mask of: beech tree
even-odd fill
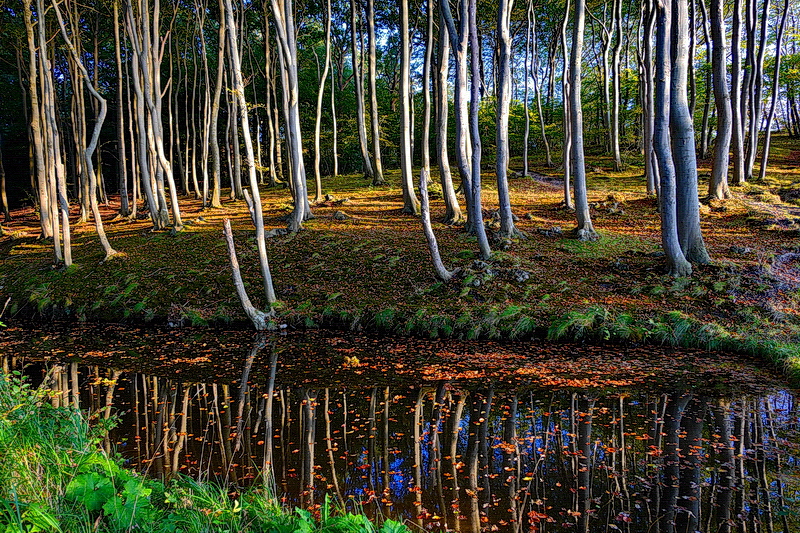
[[[569,70],[570,86],[569,92],[570,108],[569,112],[571,145],[570,157],[571,171],[574,182],[575,206],[577,221],[576,235],[581,240],[595,240],[599,238],[592,224],[589,208],[587,192],[584,149],[583,140],[583,115],[581,97],[581,59],[582,55],[585,20],[585,0],[575,0],[575,10]]]
[[[514,224],[507,175],[509,160],[508,131],[509,111],[511,96],[511,14],[513,7],[513,0],[499,0],[498,5],[496,30],[498,35],[499,47],[498,76],[497,74],[498,88],[496,127],[496,174],[498,191],[500,224],[499,235],[507,237],[516,237],[521,234]]]
[[[711,20],[711,30],[713,46],[712,67],[715,105],[717,110],[717,132],[711,178],[709,184],[709,195],[721,199],[730,197],[728,185],[728,170],[730,142],[732,133],[732,117],[731,102],[727,79],[727,51],[723,7],[723,0],[711,0],[710,8]]]
[[[694,130],[692,118],[689,110],[686,85],[689,61],[688,50],[688,0],[672,0],[672,38],[671,42],[670,105],[669,121],[672,156],[675,167],[676,183],[676,208],[678,223],[678,233],[682,251],[689,262],[706,263],[710,262],[701,233],[699,209],[697,172]]]

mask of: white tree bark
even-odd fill
[[[576,0],[572,45],[569,70],[570,84],[570,97],[571,161],[572,171],[574,182],[575,206],[577,221],[576,235],[581,240],[595,240],[600,238],[593,227],[590,215],[588,201],[585,168],[585,160],[583,138],[583,118],[581,96],[581,59],[582,55],[585,20],[585,0]]]
[[[686,85],[689,60],[688,53],[688,0],[672,0],[671,48],[670,107],[670,136],[673,160],[675,166],[677,191],[676,200],[679,239],[685,257],[689,262],[706,263],[710,261],[702,237],[700,223],[694,128],[688,105]]]
[[[507,173],[509,161],[509,141],[508,134],[509,112],[511,96],[511,50],[512,46],[510,29],[511,23],[511,13],[513,9],[513,0],[498,0],[497,23],[497,36],[499,44],[499,49],[496,124],[496,173],[498,192],[500,223],[499,235],[503,237],[517,237],[521,235],[514,224],[509,191]]]
[[[725,32],[724,9],[723,0],[711,0],[710,9],[711,34],[713,47],[712,58],[712,71],[715,102],[717,113],[717,132],[711,178],[709,184],[709,195],[719,199],[729,198],[730,194],[728,186],[729,151],[732,132],[731,102],[727,79],[727,48]]]
[[[410,78],[411,58],[409,24],[409,9],[408,0],[400,0],[400,81],[399,88],[400,112],[400,155],[403,198],[403,212],[415,215],[420,213],[419,202],[414,191],[412,172],[411,112],[410,89]]]

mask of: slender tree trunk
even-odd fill
[[[3,164],[2,147],[2,139],[0,136],[0,207],[3,213],[5,222],[8,222],[12,220],[10,213],[6,189],[6,178],[5,169]]]
[[[747,180],[752,180],[758,144],[758,133],[762,115],[762,104],[763,70],[766,45],[766,38],[769,14],[769,0],[763,0],[762,5],[761,24],[757,55],[754,59],[752,79],[752,91],[750,95],[750,104],[749,141],[745,154],[746,158],[745,176]]]
[[[367,0],[368,49],[368,82],[370,101],[373,156],[373,168],[374,172],[373,185],[382,185],[385,183],[383,173],[380,143],[380,131],[379,114],[376,83],[377,75],[377,47],[375,29],[375,17],[374,0]]]
[[[125,138],[125,127],[123,101],[123,77],[122,73],[123,65],[121,58],[121,44],[119,26],[119,0],[114,0],[113,5],[115,56],[116,60],[117,82],[117,146],[119,162],[119,177],[120,215],[126,217],[130,215],[129,198],[127,185],[128,181],[127,158],[127,154]]]
[[[587,192],[583,135],[583,119],[581,95],[581,59],[582,55],[585,20],[585,0],[576,0],[575,5],[572,46],[569,69],[570,85],[570,125],[572,141],[571,150],[571,158],[572,173],[574,177],[574,186],[577,222],[576,235],[581,240],[597,240],[599,237],[593,227],[590,216]]]
[[[414,191],[412,173],[412,152],[413,146],[411,138],[412,123],[411,118],[411,96],[410,78],[411,58],[409,24],[409,9],[408,0],[400,0],[400,84],[399,88],[400,108],[400,155],[403,198],[403,212],[415,215],[420,214],[419,202]]]
[[[731,180],[734,185],[741,185],[745,182],[744,169],[744,152],[743,117],[741,103],[742,82],[740,49],[741,45],[741,0],[734,0],[733,5],[731,59],[731,96],[732,118],[732,137],[731,142],[733,165],[733,174]]]
[[[508,128],[511,93],[511,51],[512,45],[510,28],[511,24],[511,15],[513,8],[513,0],[498,0],[498,6],[497,25],[496,29],[499,43],[499,50],[496,125],[496,173],[498,192],[500,223],[499,235],[503,237],[517,237],[521,235],[514,224],[507,174],[509,161],[509,149]]]
[[[252,202],[247,201],[256,227],[256,239],[264,291],[268,304],[271,308],[276,299],[267,257],[264,229],[263,214],[253,149],[250,133],[249,120],[242,76],[238,46],[237,29],[234,22],[232,0],[224,0],[225,13],[228,41],[231,53],[230,64],[234,85],[233,89],[239,104],[240,120],[242,124],[246,154],[246,161]],[[246,194],[244,199],[249,200]]]
[[[368,151],[364,112],[363,80],[361,60],[360,61],[361,53],[358,45],[357,16],[357,7],[360,14],[360,7],[359,0],[350,0],[351,18],[351,39],[352,61],[353,78],[357,109],[357,124],[363,167],[364,177],[374,181],[374,172]]]
[[[453,273],[447,270],[443,263],[440,255],[436,238],[432,229],[430,214],[430,204],[428,194],[428,185],[430,170],[430,150],[429,146],[431,105],[430,90],[432,53],[433,49],[433,12],[434,0],[427,0],[426,6],[427,14],[427,36],[425,46],[425,55],[423,71],[423,97],[424,101],[423,122],[422,153],[422,167],[420,173],[419,186],[421,201],[421,217],[423,229],[437,278],[448,282],[452,277]]]
[[[453,184],[448,152],[448,121],[449,109],[448,80],[450,49],[450,41],[445,33],[440,33],[438,41],[438,54],[436,78],[436,110],[436,123],[437,133],[436,137],[437,159],[439,167],[440,181],[446,210],[443,221],[447,224],[463,224],[464,218],[455,191]],[[445,29],[446,25],[440,8],[440,27]]]
[[[528,0],[526,12],[527,19],[526,24],[525,53],[523,66],[524,90],[523,106],[525,118],[525,126],[523,138],[523,177],[528,177],[529,173],[528,164],[529,164],[528,157],[530,127],[529,96],[529,78],[531,74],[530,62],[531,50],[531,37],[533,9],[532,1]],[[533,76],[537,75],[534,71]]]
[[[95,223],[96,230],[107,260],[117,253],[111,246],[106,236],[98,205],[97,194],[97,181],[92,158],[97,146],[101,129],[103,125],[107,111],[107,102],[94,87],[90,81],[88,72],[82,62],[76,47],[67,33],[63,18],[57,2],[53,0],[52,4],[54,8],[60,27],[62,35],[72,55],[74,63],[81,71],[85,87],[95,99],[99,107],[99,113],[95,123],[91,139],[84,154],[84,162],[89,182],[89,197],[90,207]]]
[[[336,106],[336,85],[334,82],[334,74],[332,71],[331,76],[331,91],[330,96],[332,125],[332,148],[333,170],[333,176],[336,177],[339,175],[339,165],[338,142],[338,126]]]
[[[765,178],[769,155],[771,137],[772,123],[775,113],[776,102],[779,94],[780,86],[781,47],[789,5],[789,0],[785,0],[782,15],[778,27],[775,45],[775,53],[771,100],[767,116],[765,128],[765,137],[761,161],[759,176],[760,181],[763,182]]]
[[[553,167],[551,155],[550,146],[545,129],[545,120],[542,107],[540,86],[538,79],[538,74],[539,70],[538,65],[537,39],[536,26],[536,19],[532,4],[529,4],[529,14],[531,18],[532,26],[532,50],[533,54],[532,63],[532,68],[533,86],[536,96],[537,110],[542,138],[546,154],[546,164],[549,169]]]
[[[23,0],[24,14],[29,55],[28,77],[29,93],[31,101],[31,135],[34,152],[40,220],[41,232],[42,237],[48,238],[53,236],[52,231],[49,194],[46,180],[47,172],[45,158],[45,142],[43,128],[42,108],[40,107],[37,50],[37,46],[32,18],[31,0]],[[39,23],[43,25],[43,18],[39,16]],[[55,258],[59,260],[58,253]]]
[[[490,258],[491,252],[482,216],[481,195],[481,156],[482,148],[479,127],[479,109],[481,96],[480,87],[482,78],[480,72],[481,59],[477,23],[477,0],[468,0],[469,37],[471,60],[470,107],[470,116],[472,151],[472,175],[471,179],[472,191],[472,216],[481,257],[484,261]]]
[[[320,136],[322,105],[324,95],[325,85],[331,61],[331,0],[327,0],[326,5],[325,28],[325,57],[323,71],[321,75],[317,100],[315,124],[315,135],[314,139],[315,147],[314,163],[315,183],[315,194],[314,201],[319,203],[322,199],[322,185],[320,167]]]
[[[643,115],[643,147],[646,181],[646,190],[648,195],[660,196],[659,188],[661,181],[659,174],[660,165],[656,161],[657,157],[654,148],[654,118],[658,112],[655,108],[654,99],[654,78],[653,49],[652,44],[657,11],[654,0],[647,0],[642,3],[643,14],[642,16],[644,28],[642,41],[643,51],[641,75],[643,79],[641,83],[643,91],[642,99]]]
[[[706,72],[705,87],[705,94],[701,124],[700,141],[700,158],[705,160],[708,156],[708,151],[711,137],[710,118],[710,109],[712,89],[712,76],[713,66],[711,66],[713,53],[712,48],[707,11],[705,4],[705,0],[699,0],[701,10],[704,39],[706,46],[706,63],[709,67]],[[690,114],[694,118],[694,108],[690,106]],[[693,67],[688,70],[693,71]]]
[[[715,151],[711,178],[709,184],[709,195],[719,199],[727,198],[731,195],[728,186],[729,149],[732,131],[731,111],[731,104],[727,81],[727,50],[723,4],[723,0],[710,0],[711,30],[713,46],[712,67],[715,103],[717,111],[717,136],[715,144]]]
[[[570,6],[570,0],[566,0],[564,10],[564,14],[561,24],[561,46],[564,60],[562,64],[562,89],[563,117],[562,121],[564,133],[564,139],[562,153],[562,159],[564,182],[564,203],[566,208],[570,210],[574,208],[571,192],[572,170],[572,159],[571,155],[572,149],[571,109],[570,94],[572,90],[571,85],[571,80],[569,72],[570,65],[567,59],[568,55],[567,34],[567,26],[569,18]]]
[[[221,158],[218,137],[218,124],[221,94],[224,82],[226,39],[226,17],[221,16],[219,23],[217,61],[217,72],[213,96],[211,100],[211,112],[209,126],[209,142],[211,147],[212,165],[212,184],[211,207],[216,208],[221,208]],[[224,13],[224,1],[220,0],[219,5],[220,13]],[[211,90],[207,86],[206,91]]]
[[[620,53],[623,38],[622,31],[622,0],[613,0],[613,6],[614,42],[612,50],[612,58],[611,67],[613,76],[612,85],[611,126],[611,139],[612,151],[614,158],[614,169],[618,171],[622,169],[622,162],[620,148],[620,127],[619,120],[620,98],[620,80],[621,76]]]

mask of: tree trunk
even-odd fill
[[[741,185],[745,182],[744,167],[744,156],[743,117],[741,103],[742,94],[741,65],[740,51],[741,45],[741,0],[734,0],[733,5],[731,58],[731,96],[732,118],[732,138],[731,142],[733,166],[732,184]]]
[[[327,0],[326,5],[325,28],[325,57],[323,70],[320,79],[316,110],[314,146],[315,147],[314,158],[315,190],[315,194],[314,201],[319,203],[322,199],[322,185],[320,167],[320,135],[321,123],[322,103],[324,95],[325,87],[331,60],[331,0]]]
[[[91,139],[86,148],[84,155],[84,163],[89,182],[89,199],[90,207],[95,223],[96,230],[107,260],[117,253],[111,246],[106,236],[98,205],[97,194],[97,181],[92,158],[97,146],[101,129],[103,125],[107,111],[107,103],[91,83],[88,72],[82,62],[76,47],[68,35],[61,12],[56,1],[52,2],[58,20],[62,35],[72,56],[74,63],[80,70],[83,77],[84,85],[96,101],[99,107],[99,113],[95,123]],[[73,71],[73,80],[78,75]]]
[[[660,179],[659,206],[661,221],[662,244],[666,257],[669,274],[675,277],[690,276],[692,269],[681,248],[678,233],[676,198],[676,182],[675,171],[670,144],[670,133],[669,129],[671,92],[670,77],[671,66],[670,53],[671,29],[671,5],[669,1],[655,3],[657,30],[655,69],[655,87],[653,148],[658,162],[658,174]]]
[[[570,0],[566,0],[564,10],[564,15],[562,19],[560,32],[562,53],[564,59],[562,73],[562,91],[563,117],[562,121],[564,132],[564,139],[562,151],[564,206],[569,210],[574,208],[571,192],[572,166],[572,159],[571,155],[572,149],[571,108],[570,96],[571,90],[571,81],[569,72],[570,66],[568,61],[567,28],[569,18],[570,6]]]
[[[467,78],[468,60],[467,56],[468,48],[468,31],[467,0],[460,0],[460,20],[457,28],[447,0],[440,0],[440,9],[446,25],[452,51],[455,57],[454,106],[456,159],[461,179],[461,185],[460,190],[464,192],[466,204],[467,217],[466,226],[467,233],[474,233],[476,222],[473,217],[474,210],[472,192],[471,146],[470,141]]]
[[[686,84],[688,63],[688,0],[672,0],[671,50],[670,103],[670,138],[676,178],[676,209],[679,238],[684,255],[688,261],[705,264],[710,261],[702,237],[700,225],[697,173],[694,130],[687,100]]]
[[[268,326],[269,314],[259,310],[253,305],[246,292],[242,278],[236,253],[231,229],[230,220],[226,218],[224,221],[223,231],[227,244],[234,285],[243,308],[253,324],[256,330],[261,331],[266,330]],[[270,306],[274,302],[269,302]]]
[[[291,163],[291,176],[294,201],[294,208],[289,223],[289,231],[294,232],[301,230],[303,222],[312,216],[308,200],[300,123],[299,106],[298,62],[293,5],[291,0],[271,0],[272,9],[275,18],[282,70],[281,75],[283,86],[286,131]]]
[[[498,192],[500,223],[499,236],[504,237],[517,237],[521,235],[514,224],[509,191],[507,174],[509,162],[509,145],[508,132],[509,112],[511,96],[511,52],[512,44],[510,32],[511,20],[511,13],[513,9],[513,0],[498,0],[498,6],[497,25],[496,29],[499,43],[499,50],[496,125],[496,173]]]
[[[211,113],[209,127],[209,142],[211,147],[212,165],[212,184],[211,207],[216,208],[221,208],[221,158],[218,137],[218,122],[222,87],[224,83],[226,38],[226,18],[221,16],[219,22],[217,60],[217,73],[213,96],[211,100]],[[219,5],[220,13],[224,13],[224,1],[220,0]],[[206,93],[210,88],[206,86]]]
[[[599,236],[594,229],[591,221],[588,202],[585,168],[583,133],[583,119],[581,95],[581,65],[585,20],[585,0],[576,0],[575,5],[572,46],[569,69],[570,85],[570,125],[572,141],[570,158],[574,183],[577,222],[576,235],[579,240],[597,240]]]
[[[550,148],[545,129],[545,121],[543,113],[541,98],[541,92],[538,77],[538,59],[537,46],[536,19],[532,4],[530,4],[529,14],[531,18],[533,28],[531,38],[532,36],[533,46],[532,50],[533,54],[533,70],[532,74],[534,89],[536,96],[537,110],[542,138],[546,154],[546,164],[549,169],[553,167],[551,156]]]
[[[360,6],[357,0],[350,0],[351,18],[351,40],[352,62],[353,78],[357,109],[357,124],[364,176],[368,179],[373,180],[375,175],[369,155],[368,151],[364,111],[363,80],[360,50],[358,44],[357,18],[356,14],[357,6],[360,14]]]
[[[434,0],[427,0],[427,34],[423,72],[423,95],[424,103],[422,149],[422,167],[420,173],[419,186],[421,201],[420,209],[423,229],[431,256],[435,271],[437,277],[445,282],[451,280],[453,273],[447,270],[443,263],[440,255],[436,238],[432,228],[430,216],[430,204],[428,194],[428,185],[430,170],[430,151],[429,147],[431,102],[430,98],[431,64],[433,45],[433,12]]]
[[[400,155],[403,198],[403,212],[415,215],[420,214],[420,205],[413,188],[412,167],[412,151],[413,147],[411,137],[411,103],[410,96],[411,92],[410,79],[411,57],[409,23],[409,9],[408,0],[399,0],[400,4],[400,84],[399,88],[400,110]]]
[[[119,175],[120,215],[126,217],[130,215],[130,210],[127,183],[128,183],[127,156],[125,137],[123,98],[123,77],[122,73],[123,65],[121,58],[121,44],[119,26],[119,0],[114,0],[113,5],[115,55],[116,61],[117,83],[117,146],[119,162]]]
[[[237,30],[233,16],[233,8],[231,0],[224,0],[227,33],[231,59],[229,63],[231,69],[234,85],[233,89],[239,104],[240,120],[242,124],[246,154],[246,161],[250,187],[252,196],[252,202],[247,201],[256,227],[256,242],[264,290],[267,302],[270,307],[276,300],[266,250],[263,216],[252,142],[250,134],[249,120],[242,76],[238,46]],[[245,199],[249,200],[246,192]]]
[[[780,79],[781,51],[782,40],[789,7],[789,0],[785,0],[783,11],[778,28],[775,45],[775,55],[771,99],[765,127],[765,139],[763,148],[759,178],[762,183],[765,179],[769,155],[771,136],[772,123],[775,113],[775,109],[780,87],[779,83]]]
[[[654,78],[653,51],[652,42],[657,13],[654,0],[648,0],[642,3],[643,12],[642,16],[644,28],[642,42],[643,48],[641,74],[643,118],[643,149],[646,183],[646,190],[648,195],[660,196],[659,188],[661,181],[659,174],[659,166],[654,148],[654,118],[658,112],[655,108],[654,99]]]
[[[3,213],[5,223],[13,220],[10,214],[8,200],[6,190],[6,178],[5,169],[3,164],[2,147],[2,139],[0,136],[0,207]]]
[[[481,82],[480,68],[481,62],[477,23],[477,0],[468,0],[469,37],[471,58],[470,111],[471,138],[472,144],[472,162],[471,166],[472,172],[471,180],[472,190],[472,217],[479,248],[482,259],[487,260],[491,257],[491,251],[486,233],[482,215],[481,196],[481,154],[482,148],[479,127],[479,108],[481,96],[480,90]]]
[[[715,198],[722,199],[730,197],[728,186],[729,150],[732,131],[731,130],[731,104],[727,81],[727,50],[723,4],[723,0],[710,0],[711,30],[713,46],[712,65],[715,103],[717,111],[717,133],[714,158],[709,186],[709,194]]]
[[[613,78],[612,84],[611,127],[611,139],[612,151],[614,159],[614,169],[618,171],[622,169],[622,164],[620,148],[620,130],[619,119],[620,97],[620,79],[621,75],[620,62],[620,51],[623,38],[622,31],[622,0],[613,0],[613,6],[614,42],[612,50],[612,59],[611,66]]]
[[[374,0],[367,0],[368,49],[368,82],[370,101],[373,154],[374,169],[373,185],[382,185],[385,183],[383,173],[380,143],[380,133],[379,114],[376,85],[377,73],[377,57],[376,53],[377,47],[375,29],[375,19]]]
[[[438,43],[438,52],[436,78],[436,125],[437,133],[436,137],[437,157],[442,193],[446,210],[443,220],[444,224],[460,224],[465,221],[454,189],[448,152],[448,119],[449,109],[448,80],[450,49],[450,41],[443,31],[439,36]],[[440,8],[440,28],[447,28]]]

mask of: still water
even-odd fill
[[[328,495],[370,514],[402,519],[423,529],[460,531],[793,532],[800,531],[800,442],[796,396],[780,378],[754,361],[702,352],[519,344],[440,342],[352,337],[328,333],[257,336],[241,333],[136,330],[111,328],[74,328],[44,331],[7,330],[0,336],[4,370],[17,369],[58,392],[58,402],[74,403],[98,416],[119,418],[109,442],[135,469],[163,478],[181,474],[228,483],[231,489],[266,479],[288,505],[314,507]]]

